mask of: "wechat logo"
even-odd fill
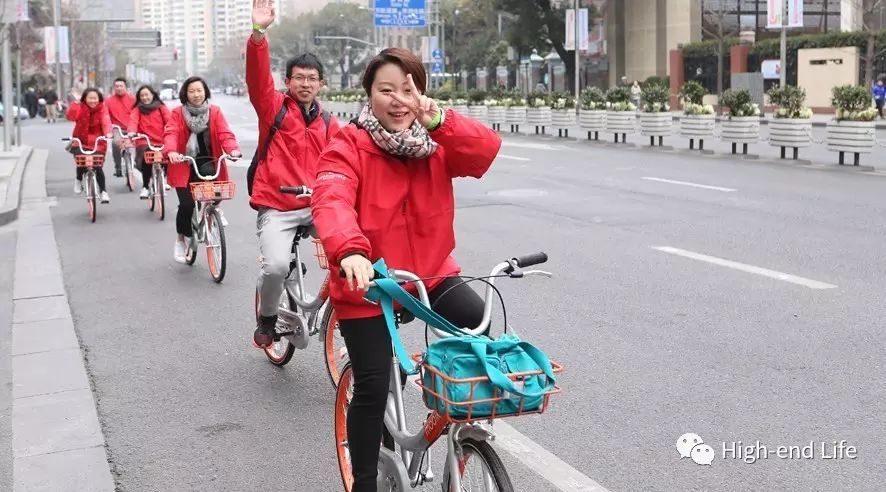
[[[676,443],[676,447],[681,459],[684,458],[691,458],[696,464],[703,465],[711,465],[714,459],[714,452],[712,447],[704,443],[701,437],[693,433],[686,433],[679,437]]]

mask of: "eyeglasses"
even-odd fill
[[[320,79],[319,77],[315,76],[311,76],[307,77],[303,76],[296,76],[291,78],[291,80],[295,81],[295,82],[300,84],[306,82],[313,84],[319,83]]]

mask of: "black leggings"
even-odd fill
[[[138,170],[140,168],[143,181],[143,189],[149,189],[150,181],[152,177],[152,165],[144,163],[144,156],[147,148],[143,146],[136,149],[135,160],[135,165]]]
[[[106,191],[106,183],[105,176],[104,172],[102,168],[96,168],[94,169],[100,193]],[[78,167],[76,171],[76,180],[81,181],[87,171],[87,169],[83,167]]]
[[[347,414],[347,432],[354,479],[353,492],[376,492],[377,462],[384,429],[384,416],[390,381],[392,358],[391,340],[383,316],[367,318],[340,320],[340,329],[347,348],[354,375],[354,395]],[[451,277],[446,279],[428,294],[435,311],[457,326],[464,328],[475,328],[481,323],[485,301],[468,285],[459,285],[441,297],[449,288],[461,283],[462,279]],[[422,322],[412,326],[423,326]]]
[[[192,236],[192,230],[191,219],[195,207],[195,203],[189,187],[175,189],[179,200],[179,204],[176,216],[176,227],[177,233],[189,238]],[[163,188],[161,184],[157,189],[162,194]]]

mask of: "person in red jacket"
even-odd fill
[[[390,378],[391,340],[379,306],[367,302],[362,296],[373,276],[373,262],[383,257],[389,267],[411,271],[425,279],[434,309],[457,326],[474,329],[483,321],[484,301],[457,277],[461,269],[451,255],[455,246],[453,178],[484,176],[501,147],[501,138],[486,126],[450,109],[443,112],[435,101],[424,95],[427,77],[420,59],[407,50],[389,47],[369,61],[361,82],[370,99],[355,123],[344,127],[321,155],[312,202],[314,222],[330,262],[330,298],[337,313],[355,378],[354,393],[347,417],[348,440],[354,478],[354,492],[375,491],[378,455]],[[340,279],[339,271],[344,271],[346,279]]]
[[[86,88],[79,98],[79,102],[73,101],[67,110],[66,118],[71,121],[76,122],[71,136],[77,138],[82,142],[82,146],[87,149],[97,148],[96,155],[104,155],[107,151],[106,141],[95,142],[101,136],[111,136],[111,123],[102,93],[97,88]],[[102,203],[109,203],[110,199],[106,189],[106,180],[102,167],[95,170]],[[77,167],[74,191],[77,195],[82,193],[83,189],[81,180],[87,169]],[[81,154],[80,145],[73,141],[69,151],[75,155]],[[71,94],[76,97],[76,93],[72,90]]]
[[[179,201],[176,219],[177,236],[174,248],[174,260],[185,264],[187,249],[186,238],[191,237],[192,233],[190,220],[195,206],[188,183],[201,181],[190,162],[185,160],[183,156],[189,156],[195,159],[202,175],[215,175],[216,163],[224,152],[236,158],[241,155],[237,141],[219,107],[208,103],[211,96],[208,85],[202,78],[194,76],[187,79],[182,85],[179,96],[182,105],[171,112],[169,122],[165,128],[164,151],[170,161],[167,180],[171,186],[176,188]],[[229,181],[227,166],[223,160],[217,180]]]
[[[127,79],[120,77],[114,80],[114,91],[112,96],[108,98],[106,103],[112,124],[120,127],[123,132],[130,126],[129,118],[131,110],[136,102],[135,97],[128,92]],[[122,177],[122,171],[121,164],[123,144],[118,134],[115,137],[112,147],[112,153],[115,165],[115,177]]]
[[[265,35],[266,29],[274,22],[276,14],[273,0],[255,0],[253,8],[253,33],[247,42],[246,59],[246,79],[250,99],[259,119],[259,139],[257,156],[248,173],[248,179],[252,178],[250,205],[258,212],[257,225],[262,262],[257,284],[259,301],[257,326],[253,335],[253,345],[263,349],[273,343],[279,303],[283,290],[284,281],[289,272],[291,247],[297,228],[311,224],[310,200],[280,193],[279,186],[313,186],[316,174],[316,162],[322,150],[339,129],[336,119],[323,110],[316,98],[324,82],[324,69],[316,56],[306,53],[289,60],[286,65],[285,82],[288,90],[285,94],[276,91],[271,73],[269,44]],[[274,136],[268,136],[284,104],[287,110],[281,126]]]
[[[129,119],[130,123],[127,132],[131,134],[139,133],[147,136],[152,146],[163,146],[165,128],[170,119],[170,111],[162,101],[154,88],[148,85],[143,85],[136,91],[137,101],[131,111]],[[147,142],[140,138],[136,143],[136,166],[141,169],[143,181],[143,188],[140,194],[140,199],[149,199],[149,183],[152,177],[152,168],[144,163],[144,154],[147,149]]]

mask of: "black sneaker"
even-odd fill
[[[278,319],[276,315],[271,317],[261,316],[253,337],[253,344],[256,348],[260,348],[262,349],[270,347],[274,342],[275,327]]]
[[[119,170],[115,170],[114,176],[120,178],[118,177],[123,177],[122,170],[118,169]]]

